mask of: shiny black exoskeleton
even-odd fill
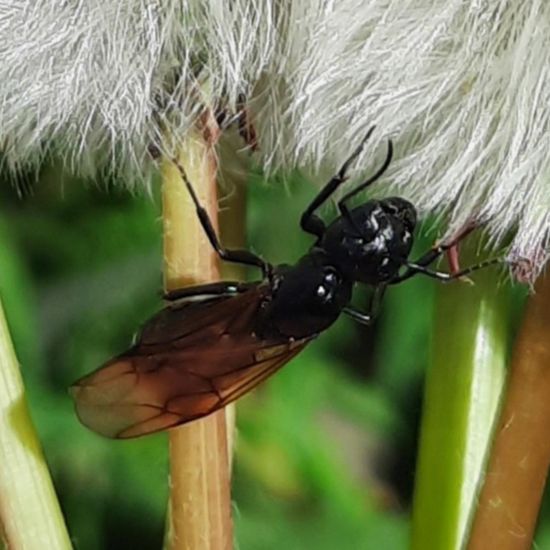
[[[315,212],[345,180],[348,166],[359,154],[366,138],[341,169],[322,189],[302,215],[301,228],[316,237],[312,247],[295,265],[273,266],[247,250],[227,250],[222,247],[206,211],[200,204],[182,166],[174,160],[194,202],[199,219],[213,247],[222,260],[259,267],[264,279],[255,283],[223,282],[173,290],[166,297],[172,303],[147,321],[131,347],[73,385],[71,392],[75,399],[78,416],[84,424],[102,435],[119,438],[135,437],[177,426],[209,415],[244,395],[278,370],[298,353],[319,333],[328,328],[342,312],[365,324],[371,323],[385,288],[419,273],[446,280],[457,278],[491,262],[486,262],[462,271],[448,274],[430,270],[428,265],[475,227],[471,226],[453,241],[433,248],[415,262],[409,261],[417,212],[412,204],[398,197],[368,201],[355,208],[348,208],[348,201],[379,178],[389,165],[392,155],[391,141],[385,162],[376,174],[343,197],[338,203],[339,215],[327,226]],[[365,314],[350,306],[354,287],[358,282],[375,287],[371,306]]]
[[[346,278],[359,282],[374,285],[390,281],[407,262],[413,243],[413,234],[416,223],[416,211],[412,204],[401,198],[391,198],[382,200],[372,200],[350,211],[348,216],[342,215],[331,223],[317,245],[323,249]]]
[[[325,229],[312,249],[293,266],[275,268],[273,300],[266,306],[266,322],[282,334],[300,337],[326,329],[334,322],[351,301],[354,283],[363,283],[382,288],[398,275],[401,268],[406,265],[413,243],[413,233],[416,222],[416,212],[411,203],[399,198],[390,198],[383,200],[373,200],[366,203],[337,218]],[[345,310],[354,311],[364,323],[368,323],[373,312],[361,314],[355,310]]]
[[[382,167],[371,177],[343,196],[338,202],[339,216],[328,225],[315,213],[346,180],[349,166],[360,154],[365,142],[374,131],[372,127],[362,142],[332,179],[324,186],[301,216],[301,229],[317,237],[314,245],[294,266],[273,266],[251,252],[244,250],[226,250],[220,244],[206,212],[201,206],[181,166],[180,170],[197,208],[197,213],[209,239],[222,260],[260,267],[264,276],[264,284],[269,285],[269,290],[258,314],[257,333],[265,338],[279,336],[297,339],[317,334],[330,326],[342,312],[365,324],[371,323],[386,286],[406,280],[419,272],[444,281],[460,277],[486,264],[480,264],[453,274],[430,270],[427,266],[470,231],[468,230],[452,242],[434,247],[415,262],[409,260],[417,218],[416,208],[405,199],[394,197],[378,200],[370,200],[352,209],[348,207],[349,200],[379,179],[389,166],[393,151],[392,142],[388,141],[388,152]],[[364,313],[350,306],[353,288],[357,282],[375,287],[369,310]],[[239,292],[235,283],[221,283],[215,287],[218,294]]]

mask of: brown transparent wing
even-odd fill
[[[266,289],[258,287],[237,296],[163,310],[146,325],[136,345],[95,372],[79,381],[71,388],[80,420],[92,430],[109,437],[130,438],[165,429],[205,416],[239,398],[275,372],[300,351],[310,340],[261,340],[253,334],[258,311]]]

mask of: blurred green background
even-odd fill
[[[61,177],[56,167],[43,168],[37,182],[33,174],[0,186],[0,288],[28,392],[32,415],[42,440],[75,546],[83,550],[134,548],[161,549],[167,493],[167,439],[165,433],[131,441],[108,441],[88,431],[77,422],[67,390],[70,383],[128,347],[136,330],[161,304],[161,229],[159,189],[153,185],[152,193],[123,191],[110,180],[93,184]],[[299,549],[405,549],[407,542],[423,377],[427,362],[435,282],[418,277],[387,292],[380,317],[372,329],[343,318],[261,388],[239,403],[233,498],[238,548],[244,550]],[[256,174],[248,185],[248,227],[250,247],[275,263],[296,261],[312,241],[298,230],[299,215],[316,190],[298,176],[287,184],[265,182]],[[436,237],[434,232],[418,240],[418,250],[426,249]],[[366,307],[368,293],[357,293],[356,303]]]

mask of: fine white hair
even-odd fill
[[[550,205],[550,130],[550,3],[540,0],[530,2],[475,0],[312,0],[303,3],[290,0],[116,0],[74,0],[66,3],[53,0],[0,0],[0,151],[5,164],[15,169],[29,163],[39,164],[46,155],[61,155],[71,169],[88,174],[107,169],[118,173],[126,184],[141,179],[149,167],[148,147],[164,147],[163,136],[184,136],[206,104],[234,111],[244,95],[259,138],[258,162],[267,170],[288,170],[307,167],[325,176],[336,169],[374,123],[378,131],[356,164],[356,177],[369,173],[380,160],[382,143],[391,136],[396,146],[395,160],[376,193],[397,193],[413,201],[421,212],[448,213],[450,232],[476,219],[485,219],[494,244],[513,234],[508,255],[533,262],[533,275],[546,259]]]

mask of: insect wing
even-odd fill
[[[79,418],[86,426],[105,436],[119,438],[136,437],[172,427],[205,416],[239,398],[275,372],[299,352],[311,338],[294,341],[288,339],[264,340],[253,335],[260,306],[268,291],[265,287],[259,286],[238,295],[185,304],[179,307],[164,309],[147,323],[134,347],[112,360],[96,371],[78,381],[71,389]]]

